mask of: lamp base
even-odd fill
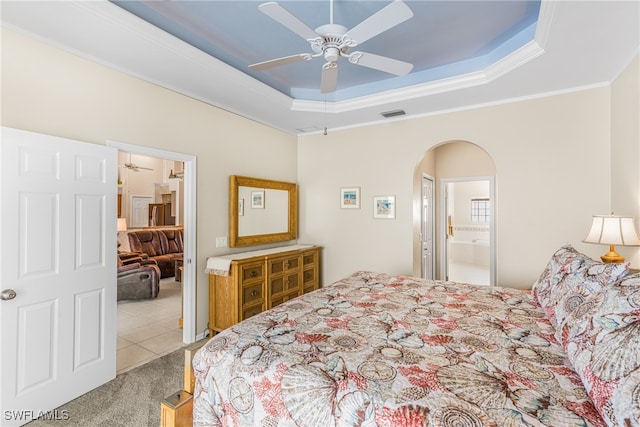
[[[611,249],[609,252],[601,256],[601,260],[605,263],[621,263],[625,261],[625,258],[618,254],[615,250]]]

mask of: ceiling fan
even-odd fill
[[[129,162],[123,164],[125,165],[121,166],[131,170],[136,171],[136,172],[140,170],[148,170],[153,171],[153,169],[136,165],[135,163],[132,163],[131,158],[131,154],[129,154]]]
[[[349,30],[344,26],[333,23],[333,0],[330,1],[330,23],[319,27],[313,30],[276,2],[268,2],[260,5],[259,10],[308,41],[314,53],[302,53],[270,60],[250,65],[250,69],[260,71],[287,64],[308,60],[321,56],[327,61],[322,67],[321,88],[321,93],[327,93],[335,91],[337,86],[338,66],[338,57],[346,57],[350,63],[378,70],[399,76],[408,74],[413,69],[413,64],[382,56],[360,51],[348,52],[353,48],[412,17],[414,12],[401,0],[396,0]]]

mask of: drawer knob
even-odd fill
[[[251,276],[252,277],[256,277],[258,274],[258,272],[254,270],[253,271],[252,270],[250,274]]]
[[[256,290],[253,290],[250,294],[251,296],[255,296],[259,294],[258,293]]]

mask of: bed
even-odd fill
[[[193,361],[195,380],[193,419],[195,426],[607,426],[640,426],[640,320],[640,275],[630,275],[626,264],[604,265],[587,257],[568,245],[557,250],[531,291],[434,281],[399,275],[360,271],[311,293],[305,294],[246,320],[216,335],[198,351]]]

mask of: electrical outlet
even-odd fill
[[[228,247],[228,243],[226,235],[225,237],[216,237],[216,247]]]

